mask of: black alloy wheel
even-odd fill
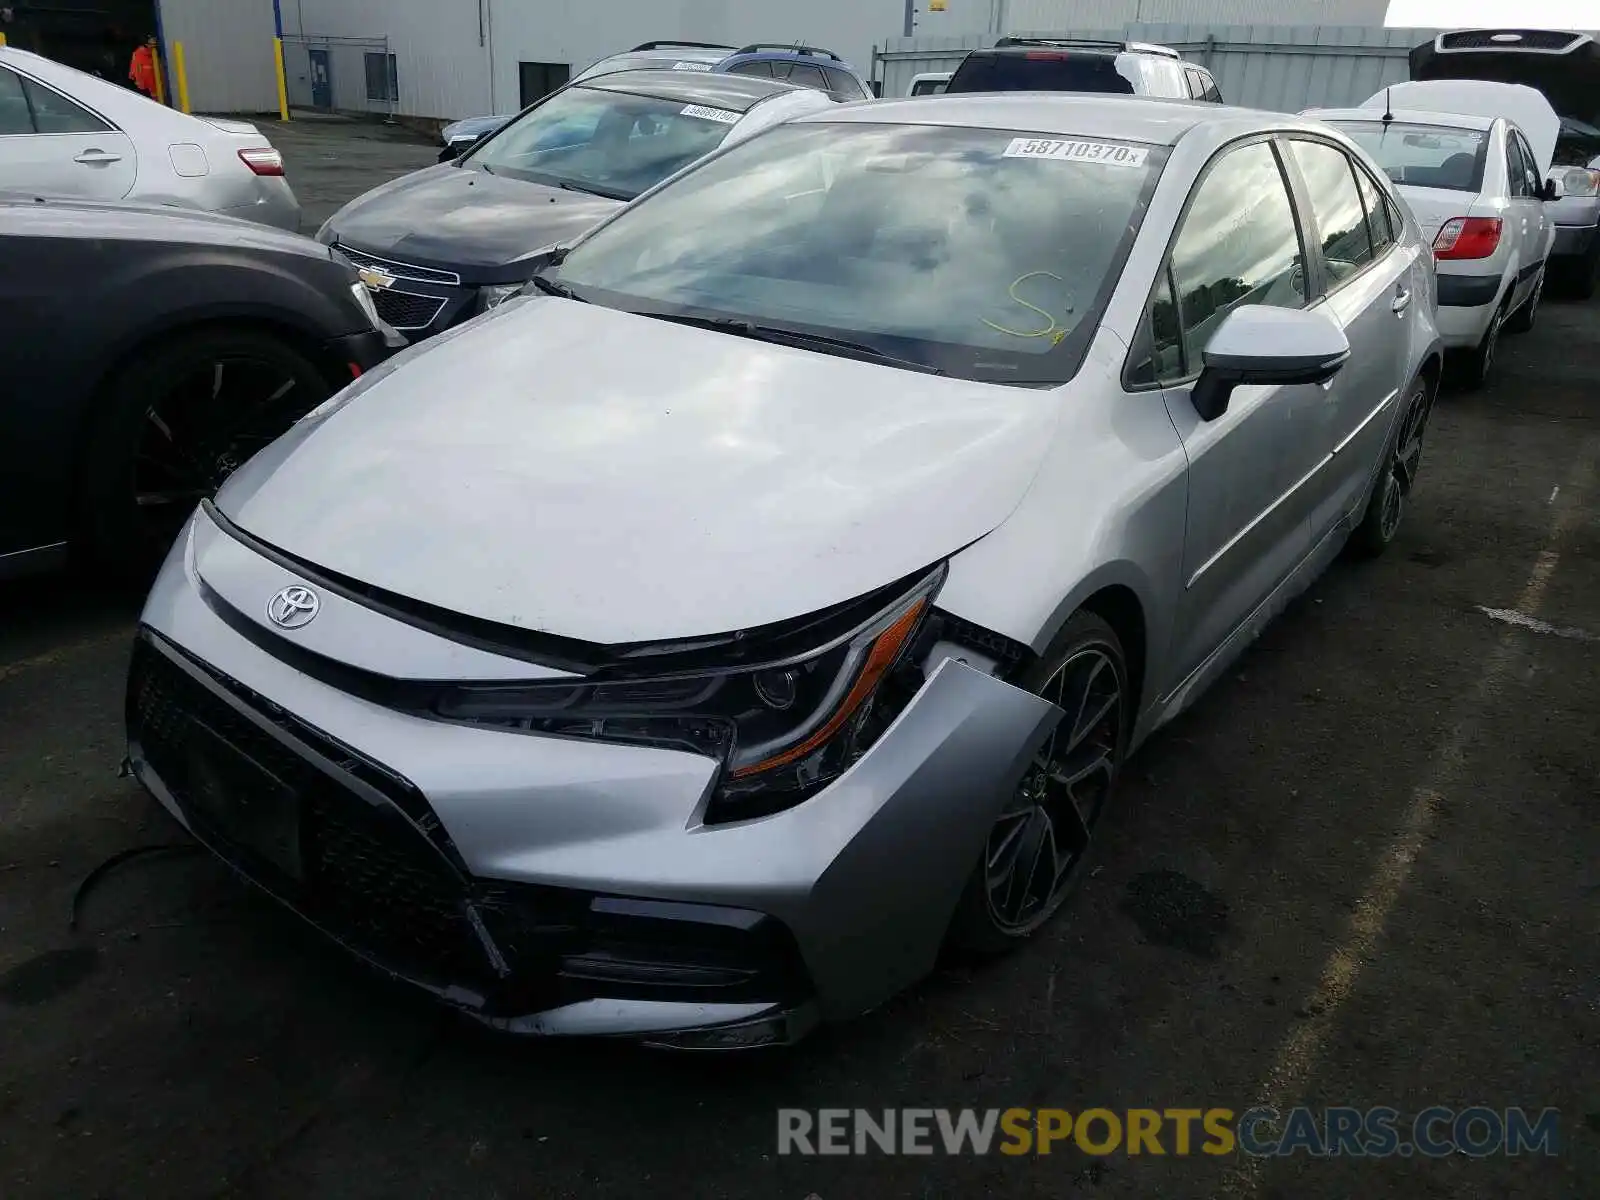
[[[1003,952],[1031,936],[1059,910],[1085,873],[1094,834],[1114,792],[1127,744],[1130,696],[1123,650],[1112,627],[1095,614],[1080,611],[1069,621],[1050,652],[1043,656],[1030,690],[1061,708],[1064,715],[1029,767],[1015,793],[1005,801],[987,839],[981,859],[968,882],[951,927],[950,942],[957,949],[988,954]]]
[[[128,579],[144,578],[156,566],[198,503],[216,492],[238,467],[328,397],[334,389],[324,373],[281,336],[249,329],[211,329],[161,342],[124,368],[108,386],[98,420],[88,439],[80,497],[84,539],[94,563]]]
[[[1401,525],[1408,500],[1418,477],[1428,419],[1431,413],[1434,388],[1427,378],[1418,378],[1407,395],[1406,405],[1362,520],[1352,535],[1349,545],[1358,557],[1377,557],[1392,543]]]

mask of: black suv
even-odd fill
[[[1003,37],[992,48],[974,50],[964,58],[949,82],[947,93],[1023,91],[1060,91],[1132,94],[1220,103],[1224,101],[1209,70],[1184,60],[1175,49],[1146,43],[1063,38],[1059,39]]]

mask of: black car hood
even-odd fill
[[[537,250],[585,231],[621,206],[620,201],[494,175],[484,171],[445,164],[416,172],[374,189],[344,207],[327,223],[322,238],[387,259],[455,270],[470,284],[506,281],[525,277],[518,264]]]

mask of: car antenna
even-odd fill
[[[1385,126],[1392,124],[1395,118],[1392,109],[1392,105],[1391,98],[1392,88],[1386,86],[1385,91],[1385,111],[1381,119]]]

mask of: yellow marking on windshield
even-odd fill
[[[1008,293],[1013,301],[1038,314],[1048,322],[1045,328],[1032,331],[1020,331],[1006,327],[984,318],[980,318],[983,324],[999,333],[1021,338],[1050,337],[1052,346],[1059,345],[1070,330],[1060,324],[1052,313],[1024,299],[1017,294],[1017,287],[1031,278],[1042,276],[1064,283],[1064,279],[1052,272],[1040,270],[1027,273],[1015,279],[1008,289]]]

